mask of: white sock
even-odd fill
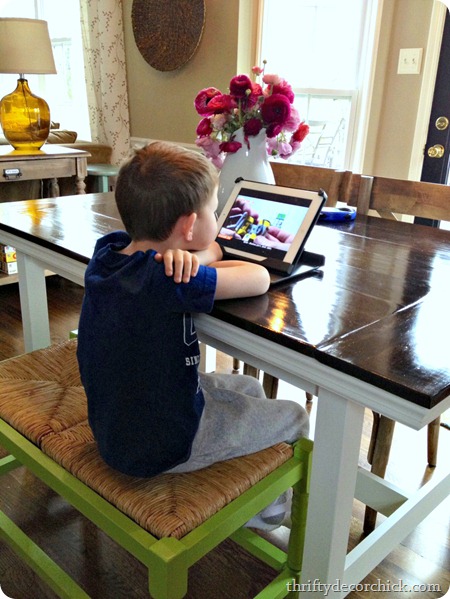
[[[276,529],[283,525],[290,523],[290,514],[292,502],[292,489],[285,492],[260,512],[250,519],[245,525],[245,527],[255,528],[267,531],[271,531]]]

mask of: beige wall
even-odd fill
[[[368,144],[366,150],[363,171],[366,174],[400,178],[408,178],[414,132],[420,95],[423,79],[423,67],[428,40],[433,0],[385,0],[382,20],[380,45],[378,49],[377,64],[369,128]],[[407,75],[397,74],[399,52],[401,48],[424,48],[421,73],[417,75]]]
[[[193,107],[194,97],[202,87],[214,86],[226,92],[230,78],[239,72],[248,72],[253,63],[256,50],[257,0],[206,0],[206,21],[203,36],[196,54],[186,65],[172,72],[159,72],[148,65],[137,49],[134,39],[131,21],[132,0],[123,0],[131,130],[132,137],[151,139],[163,139],[184,143],[194,143],[195,131],[199,118]],[[426,47],[433,0],[385,0],[374,90],[371,108],[366,151],[362,169],[363,173],[407,178],[411,156],[411,148],[423,75],[397,75],[398,56],[400,48]]]
[[[131,137],[166,140],[184,143],[194,143],[196,126],[200,118],[193,107],[194,98],[200,89],[211,86],[217,87],[225,92],[231,78],[241,69],[247,71],[252,66],[251,55],[254,51],[255,9],[257,3],[253,0],[206,0],[206,20],[202,38],[196,53],[188,63],[175,71],[167,72],[159,72],[146,63],[135,43],[131,20],[132,0],[123,0],[124,20],[131,131]],[[238,28],[241,20],[242,27]]]

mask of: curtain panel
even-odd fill
[[[120,165],[130,155],[130,131],[124,39],[123,24],[122,0],[80,0],[81,23],[84,51],[86,82],[92,140],[99,143],[104,143],[112,146],[112,164]]]

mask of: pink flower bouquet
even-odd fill
[[[195,109],[202,118],[197,127],[197,136],[196,143],[218,168],[222,167],[226,153],[236,153],[243,144],[234,140],[236,130],[243,128],[245,142],[250,149],[251,137],[259,134],[261,130],[265,130],[268,155],[287,158],[300,148],[301,143],[309,131],[309,126],[301,120],[297,110],[293,104],[295,96],[289,83],[275,74],[264,74],[264,68],[253,67],[252,71],[255,76],[262,76],[262,86],[244,74],[233,77],[230,82],[228,95],[213,87],[209,87],[201,90],[197,95],[194,102]]]

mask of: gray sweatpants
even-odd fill
[[[267,399],[261,385],[257,379],[251,376],[231,374],[209,374],[199,373],[205,399],[205,406],[193,444],[190,459],[166,472],[178,473],[193,471],[209,466],[213,463],[256,452],[283,441],[292,442],[301,437],[309,436],[309,418],[303,407],[293,401],[278,399]]]

